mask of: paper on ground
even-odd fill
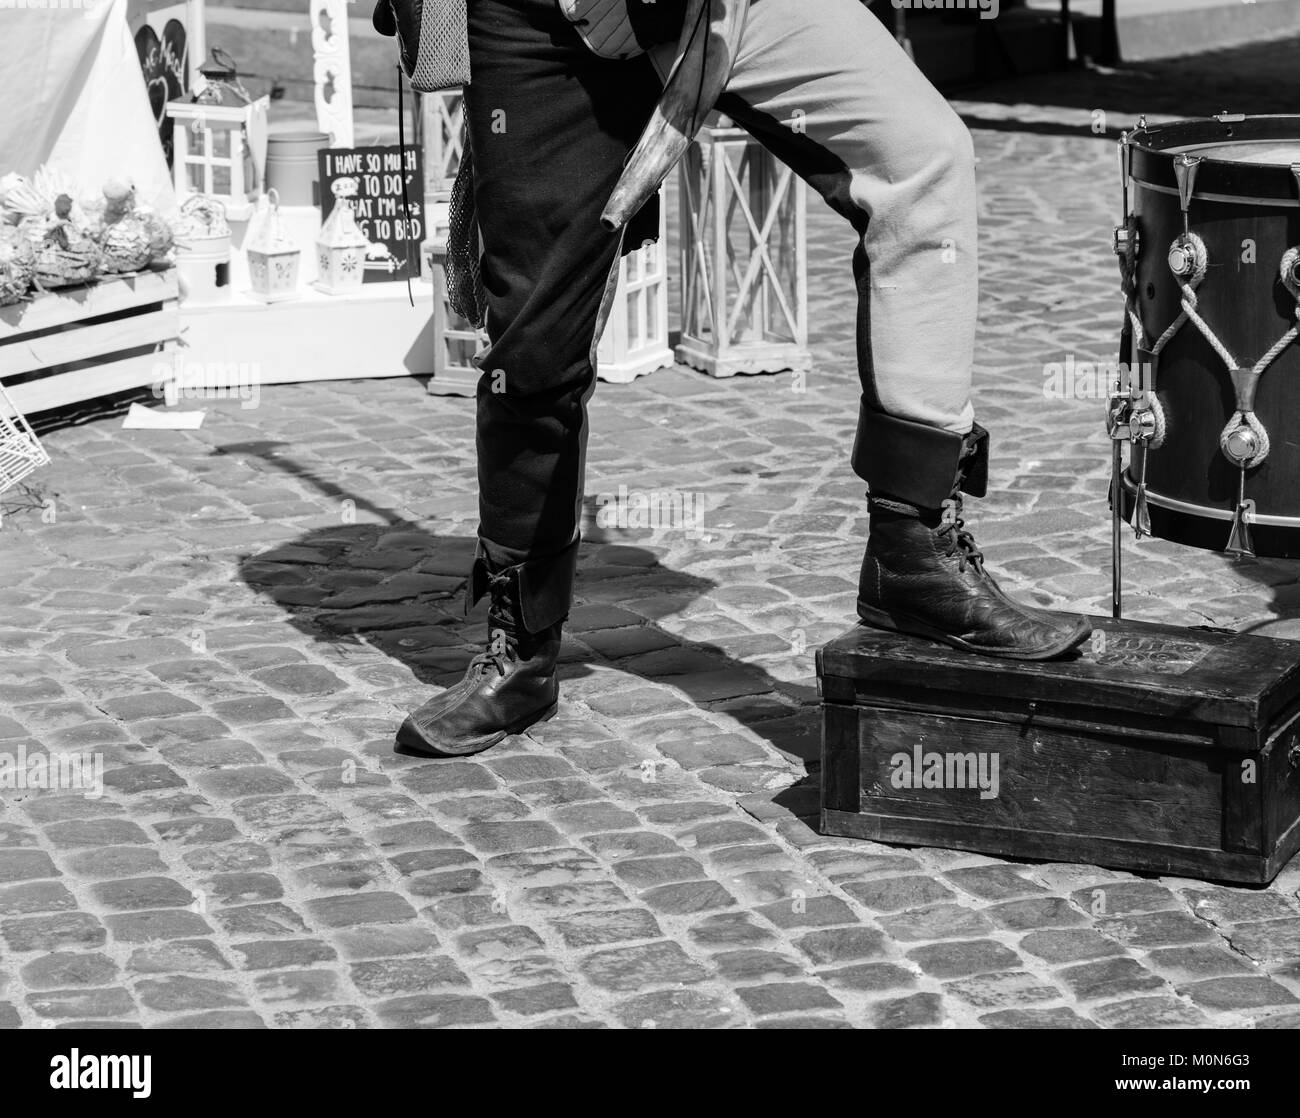
[[[205,415],[205,411],[170,411],[161,409],[147,408],[139,404],[132,403],[122,425],[123,429],[160,429],[177,430],[198,429],[202,424]]]

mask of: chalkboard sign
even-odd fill
[[[364,282],[377,282],[416,278],[420,271],[419,246],[425,238],[423,171],[420,148],[391,145],[348,148],[325,148],[318,153],[320,171],[322,220],[328,217],[335,203],[332,183],[341,178],[355,178],[360,185],[355,200],[357,225],[373,244],[366,258]],[[403,187],[408,205],[403,206]]]
[[[161,39],[150,25],[144,24],[137,31],[134,38],[138,57],[166,159],[170,167],[173,157],[173,120],[166,115],[165,108],[168,101],[181,98],[188,89],[188,76],[186,34],[184,26],[178,20],[172,19],[165,24]]]

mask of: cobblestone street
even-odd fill
[[[56,514],[10,509],[0,533],[0,751],[103,753],[105,795],[5,791],[0,802],[0,1026],[125,1025],[176,1027],[1300,1027],[1300,858],[1265,890],[822,837],[816,832],[819,730],[813,651],[849,627],[866,528],[866,501],[847,463],[857,413],[850,231],[810,201],[813,368],[801,393],[789,374],[715,380],[679,367],[594,394],[588,501],[629,489],[697,493],[707,507],[701,532],[588,526],[557,718],[474,759],[438,762],[394,753],[393,732],[407,710],[458,678],[484,637],[483,607],[462,618],[461,596],[477,523],[471,400],[431,396],[413,379],[268,386],[254,408],[212,399],[199,431],[128,431],[112,416],[45,432],[53,463],[30,480]],[[1108,452],[1101,401],[1047,398],[1044,363],[1113,359],[1121,314],[1110,229],[1121,218],[1114,140],[1138,115],[1281,111],[1295,94],[1295,40],[1232,53],[1235,81],[1216,85],[1223,59],[1157,65],[1147,75],[1067,74],[965,92],[955,103],[972,124],[981,165],[982,263],[977,415],[993,436],[989,497],[968,507],[977,537],[1010,591],[1056,608],[1109,613]],[[1240,562],[1126,534],[1129,615],[1300,637],[1300,565]]]

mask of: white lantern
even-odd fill
[[[314,286],[330,294],[339,294],[357,291],[363,284],[367,251],[371,246],[368,239],[356,224],[354,202],[359,190],[357,178],[345,177],[334,181],[332,188],[336,203],[324,223],[316,242],[318,273]]]
[[[271,303],[297,298],[301,256],[301,251],[284,229],[280,216],[278,193],[272,188],[263,199],[250,224],[246,250],[252,294],[261,301]]]
[[[626,384],[637,377],[674,363],[674,354],[668,343],[667,302],[667,240],[666,207],[661,203],[658,241],[648,241],[620,259],[617,288],[597,353],[597,375],[602,381]]]
[[[806,186],[758,143],[724,117],[718,117],[703,129],[681,163],[682,253],[682,337],[676,349],[677,360],[716,376],[811,368],[807,322]]]
[[[260,147],[264,152],[266,116],[270,98],[262,97],[249,104],[229,106],[210,102],[168,101],[165,112],[174,121],[173,142],[174,146],[173,173],[177,195],[199,194],[218,199],[225,205],[228,220],[245,221],[251,216],[258,193],[260,172],[256,162]]]

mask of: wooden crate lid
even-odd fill
[[[1124,713],[1261,729],[1300,697],[1300,642],[1209,630],[1092,617],[1094,637],[1074,659],[1048,662],[1015,661],[962,652],[937,642],[885,632],[860,625],[818,650],[817,667],[829,699],[849,691],[835,680],[848,681],[857,695],[887,698],[891,689],[990,697],[1106,711],[1111,722]]]

